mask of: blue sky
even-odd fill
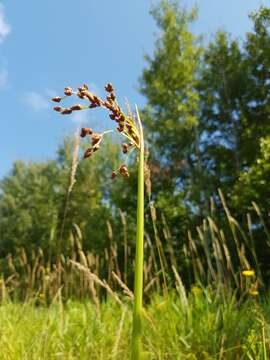
[[[21,1],[19,0],[0,1],[0,165],[0,177],[8,173],[14,160],[19,159],[27,161],[41,161],[53,158],[59,144],[65,135],[72,133],[82,123],[94,123],[93,127],[104,128],[108,124],[102,113],[94,112],[81,113],[74,118],[59,115],[51,110],[50,98],[54,95],[59,94],[66,85],[75,86],[88,82],[94,91],[102,94],[104,84],[109,81],[113,83],[120,98],[128,97],[129,102],[143,105],[144,99],[137,91],[138,79],[145,64],[143,57],[147,52],[151,54],[157,29],[153,20],[149,13],[150,6],[154,1],[142,0],[131,1],[125,0],[101,0],[97,1],[83,0],[70,1],[64,0],[48,0],[44,1],[30,0]],[[193,26],[193,31],[204,34],[208,40],[219,29],[224,29],[236,37],[242,38],[246,31],[251,30],[251,24],[248,18],[248,13],[263,4],[267,6],[268,0],[198,0],[199,19]],[[182,0],[183,5],[190,6],[196,2],[191,0]]]

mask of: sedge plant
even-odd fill
[[[130,112],[126,115],[119,105],[117,101],[114,89],[110,82],[105,87],[107,94],[106,99],[103,99],[91,92],[86,84],[80,87],[75,91],[70,87],[64,88],[64,97],[56,96],[51,100],[57,103],[62,103],[63,99],[74,95],[87,102],[84,104],[76,104],[69,107],[55,106],[53,109],[63,115],[68,115],[78,111],[100,107],[108,110],[110,119],[114,121],[117,125],[117,130],[125,140],[122,146],[122,151],[125,155],[135,149],[138,151],[138,182],[137,205],[137,223],[136,246],[135,269],[134,293],[133,323],[131,356],[133,360],[138,360],[142,359],[142,317],[143,295],[143,272],[144,250],[144,144],[143,129],[137,106],[135,116]],[[80,137],[90,139],[90,145],[84,153],[84,158],[90,158],[99,149],[105,135],[114,130],[109,130],[99,133],[93,132],[92,128],[81,128]],[[114,180],[119,174],[125,178],[129,178],[129,172],[126,164],[121,164],[118,168],[113,170],[111,176]]]

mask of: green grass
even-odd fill
[[[270,308],[268,303],[259,304],[256,300],[249,298],[240,304],[233,295],[226,297],[213,291],[208,291],[195,287],[191,291],[185,304],[177,293],[171,292],[168,297],[154,296],[152,302],[146,306],[143,335],[144,358],[153,360],[180,359],[265,359],[270,352],[269,341]],[[0,308],[0,347],[1,359],[5,360],[20,359],[66,359],[130,359],[130,351],[132,311],[131,303],[121,306],[109,300],[100,305],[100,319],[92,302],[79,302],[69,301],[64,305],[58,301],[48,307],[34,301],[25,304],[6,302]]]

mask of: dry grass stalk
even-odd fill
[[[87,275],[88,279],[93,279],[94,282],[107,290],[107,291],[116,301],[119,305],[121,305],[123,304],[115,292],[113,292],[113,291],[105,280],[102,281],[98,276],[91,272],[89,268],[77,262],[70,260],[71,263],[81,271],[85,273]]]
[[[73,154],[72,161],[70,177],[70,182],[69,186],[68,191],[70,194],[76,182],[76,173],[78,165],[78,157],[80,141],[79,130],[77,130],[76,134],[75,132],[74,143]]]
[[[172,266],[172,269],[175,276],[176,284],[177,289],[180,296],[180,299],[183,307],[187,310],[188,308],[188,301],[186,293],[185,288],[181,279],[180,274],[179,274],[174,266]]]
[[[115,279],[124,291],[124,292],[129,298],[134,299],[134,295],[133,293],[121,279],[113,270],[112,273],[112,274]]]
[[[119,354],[118,350],[121,337],[124,323],[125,318],[127,310],[127,308],[125,305],[123,308],[120,322],[116,336],[116,338],[112,352],[112,359],[116,359],[117,355]]]

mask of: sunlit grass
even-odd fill
[[[269,324],[270,318],[269,303],[259,304],[252,298],[240,304],[235,296],[231,294],[226,297],[211,290],[205,290],[198,287],[192,289],[187,299],[189,303],[184,308],[179,294],[175,292],[170,292],[167,298],[155,295],[150,303],[146,308],[143,330],[144,359],[235,359],[239,358],[248,359],[266,359],[269,352]],[[75,302],[69,301],[64,305],[58,300],[49,307],[31,302],[25,304],[7,303],[3,304],[0,309],[0,320],[1,328],[0,343],[1,359],[30,359],[128,359],[130,355],[132,308],[131,304],[121,306],[115,302],[109,301],[100,304],[100,319],[97,315],[95,306],[90,302]]]

